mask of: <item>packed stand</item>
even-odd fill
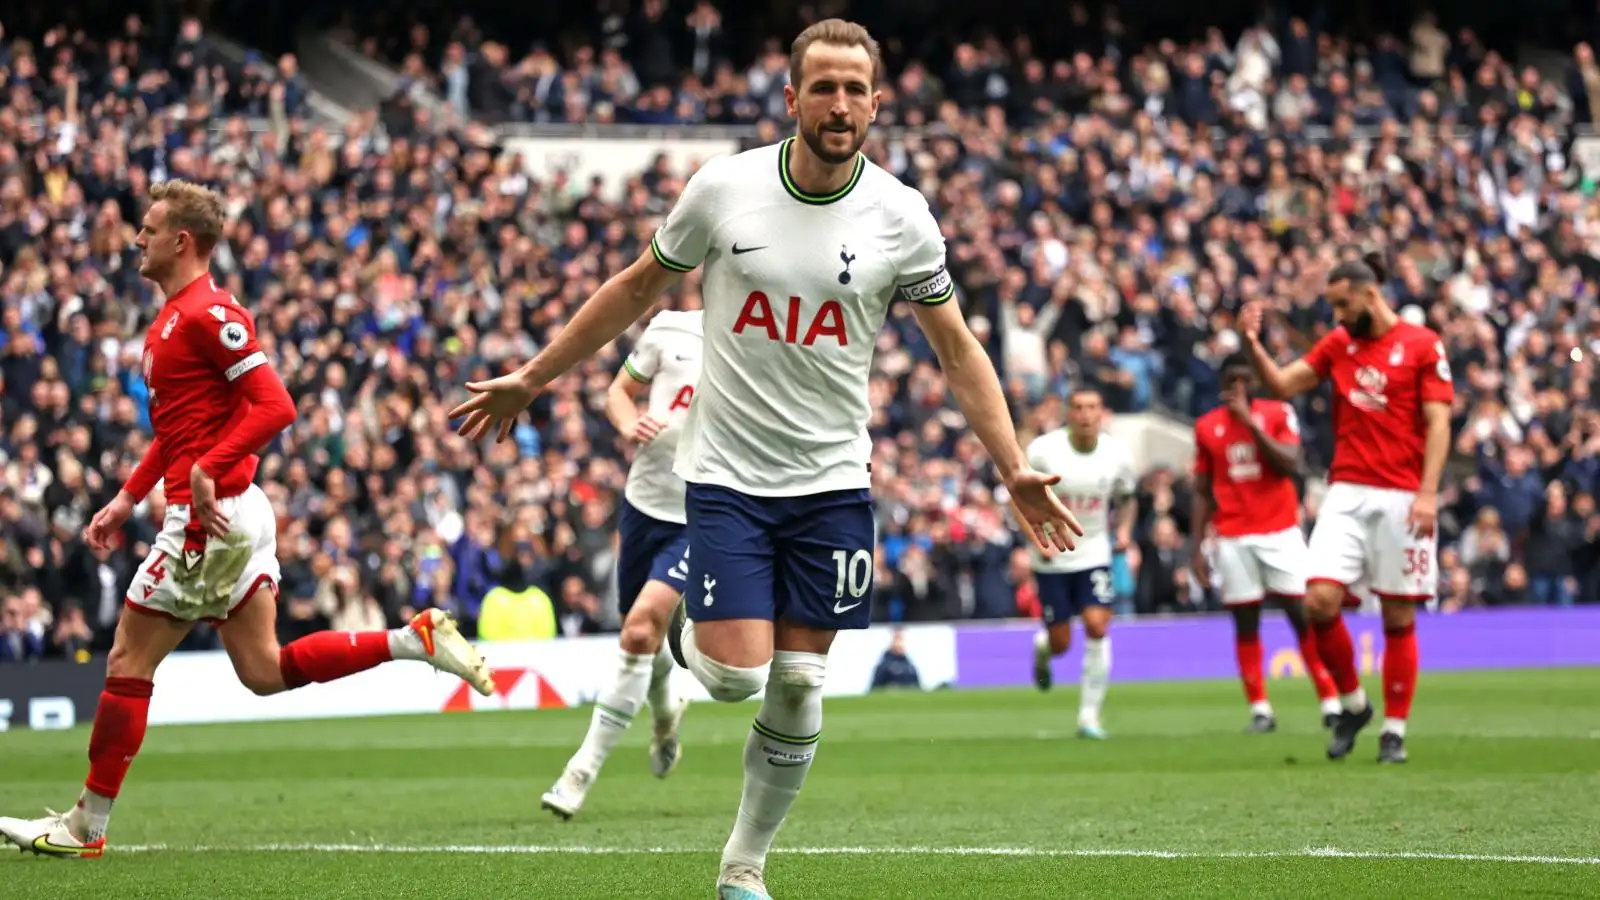
[[[478,625],[486,599],[502,611],[490,636],[581,634],[615,627],[614,518],[627,450],[603,418],[604,393],[622,358],[614,347],[558,383],[506,445],[475,446],[453,434],[444,417],[460,386],[535,352],[601,281],[637,256],[683,181],[654,167],[615,203],[569,183],[529,180],[478,126],[444,134],[420,128],[387,142],[356,124],[341,138],[292,120],[280,129],[184,129],[115,102],[90,111],[73,151],[52,159],[43,133],[0,118],[39,187],[19,173],[4,190],[3,418],[0,573],[6,589],[0,658],[107,645],[130,573],[161,518],[159,495],[143,506],[121,551],[93,555],[76,539],[82,524],[126,478],[148,438],[137,348],[156,301],[138,279],[131,241],[143,187],[156,172],[224,184],[235,217],[216,265],[224,284],[255,310],[266,348],[300,404],[301,419],[267,451],[262,480],[284,523],[280,629],[286,639],[321,628],[373,629],[431,603]],[[880,121],[939,120],[938,134],[873,140],[872,157],[929,194],[942,218],[968,318],[994,354],[1031,434],[1064,421],[1062,396],[1074,385],[1098,385],[1119,413],[1162,408],[1197,414],[1215,401],[1213,366],[1233,345],[1229,314],[1242,298],[1271,298],[1284,313],[1272,336],[1287,357],[1326,327],[1319,280],[1334,261],[1325,247],[1359,240],[1382,245],[1398,263],[1391,293],[1442,329],[1459,385],[1458,456],[1478,471],[1447,480],[1445,610],[1476,603],[1594,601],[1596,461],[1600,432],[1591,397],[1600,332],[1592,274],[1600,211],[1549,123],[1525,115],[1458,140],[1449,122],[1490,117],[1517,104],[1504,63],[1482,56],[1490,90],[1463,93],[1457,118],[1430,118],[1450,93],[1409,90],[1421,117],[1370,143],[1344,137],[1362,104],[1386,97],[1336,38],[1307,39],[1311,119],[1326,118],[1333,136],[1309,140],[1274,103],[1258,135],[1248,109],[1227,113],[1242,73],[1294,73],[1297,44],[1264,51],[1259,33],[1238,45],[1163,50],[1174,65],[1137,55],[1118,65],[1089,58],[1021,66],[1062,87],[1034,94],[1013,116],[985,107],[999,47],[974,47],[941,79],[917,64],[898,74]],[[875,608],[881,620],[1027,614],[1037,603],[989,471],[907,309],[897,308],[880,340],[872,428],[882,531]],[[1189,577],[1188,488],[1183,472],[1145,473],[1135,543],[1116,554],[1119,607],[1138,612],[1207,609],[1214,599]],[[1316,398],[1301,411],[1315,460],[1327,460],[1327,423]],[[1185,89],[1172,72],[1216,66],[1212,94]],[[691,274],[670,303],[697,305],[700,280]],[[201,627],[188,646],[214,646],[215,634]]]
[[[1275,337],[1285,358],[1310,346],[1331,321],[1320,291],[1340,245],[1381,249],[1398,263],[1388,290],[1407,316],[1440,330],[1458,380],[1457,449],[1466,471],[1447,479],[1444,604],[1600,601],[1594,498],[1600,441],[1593,398],[1600,327],[1596,300],[1600,230],[1593,180],[1572,159],[1572,127],[1600,121],[1600,68],[1589,45],[1579,44],[1560,79],[1510,63],[1467,28],[1449,35],[1426,13],[1405,34],[1358,44],[1297,18],[1247,30],[1231,43],[1214,27],[1195,43],[1133,44],[1114,9],[1096,24],[1075,4],[1067,15],[1085,36],[1069,59],[1041,58],[1025,39],[955,42],[947,66],[891,58],[878,125],[933,126],[868,148],[876,160],[929,195],[944,223],[971,322],[992,342],[1018,404],[1028,409],[1081,383],[1099,387],[1118,412],[1164,409],[1195,417],[1216,401],[1215,363],[1237,345],[1227,327],[1240,301],[1266,297],[1284,313]],[[592,38],[514,47],[485,37],[476,22],[408,20],[362,45],[443,94],[460,114],[514,121],[757,124],[763,143],[779,135],[788,63],[781,44],[767,41],[750,60],[734,58],[721,11],[705,0],[676,10],[653,0],[626,14],[605,15]],[[921,558],[937,551],[922,529],[923,555],[889,552],[884,574],[929,568],[936,600],[908,604],[934,617],[973,611],[973,596],[998,595],[1006,565]],[[1324,468],[1333,451],[1325,394],[1298,404],[1313,468]],[[1464,535],[1479,518],[1489,530],[1498,512],[1506,529],[1501,550],[1486,554]],[[1140,608],[1194,603],[1141,589],[1129,566],[1124,588]],[[924,364],[930,355],[901,320],[891,338]],[[1168,527],[1152,517],[1140,528],[1151,551]]]

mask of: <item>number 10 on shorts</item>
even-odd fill
[[[836,565],[837,577],[835,599],[845,598],[847,589],[850,597],[857,598],[864,596],[870,585],[874,561],[871,553],[865,550],[856,550],[853,554],[846,550],[835,550],[832,555]]]

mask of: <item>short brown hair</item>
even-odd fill
[[[872,63],[874,87],[882,68],[881,47],[864,26],[857,23],[838,18],[831,18],[814,23],[799,34],[792,44],[789,63],[791,85],[798,90],[801,82],[803,60],[808,49],[816,42],[847,47],[861,46],[866,50]]]
[[[174,179],[152,185],[149,192],[152,202],[167,202],[167,219],[174,229],[188,232],[193,236],[197,249],[202,255],[209,254],[221,238],[225,219],[223,201],[215,191],[200,185],[180,179]]]

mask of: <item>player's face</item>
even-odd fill
[[[1371,308],[1372,295],[1377,294],[1375,289],[1370,291],[1365,287],[1354,287],[1347,281],[1341,281],[1328,285],[1327,298],[1333,309],[1336,322],[1344,327],[1349,334],[1357,338],[1365,338],[1371,335],[1373,324]]]
[[[1227,396],[1239,392],[1248,397],[1254,386],[1253,374],[1249,368],[1244,366],[1235,366],[1227,369],[1222,373],[1221,384],[1223,391]]]
[[[1099,434],[1103,419],[1103,403],[1098,394],[1085,392],[1077,394],[1071,398],[1068,413],[1068,426],[1070,434],[1075,438],[1084,441],[1091,439]]]
[[[135,241],[142,254],[139,271],[142,277],[153,280],[160,280],[172,267],[187,233],[169,229],[166,201],[157,201],[146,214]]]
[[[865,47],[820,43],[811,44],[803,58],[801,84],[786,86],[785,95],[789,113],[796,119],[800,136],[814,155],[831,166],[850,162],[865,141],[869,125],[876,116],[880,94],[874,88],[874,74],[871,58]]]

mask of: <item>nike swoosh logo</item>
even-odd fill
[[[738,255],[759,250],[766,249],[768,245],[764,245],[752,247],[740,247],[735,243],[732,248],[731,254]]]
[[[46,836],[42,835],[33,840],[32,849],[37,852],[58,855],[81,855],[96,848],[89,847],[72,847],[53,845]]]
[[[833,611],[837,614],[843,614],[861,605],[863,601],[856,601],[858,602],[848,605],[842,605],[838,603],[834,604]]]
[[[694,357],[682,355],[678,355],[674,358],[679,362],[683,362],[691,360]]]
[[[413,622],[413,629],[421,639],[425,653],[431,659],[435,654],[434,627],[431,619],[424,618],[419,622]]]

